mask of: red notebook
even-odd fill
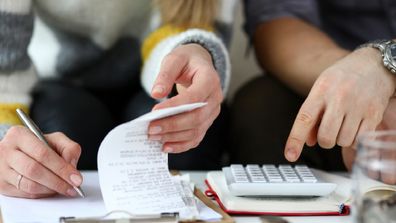
[[[205,192],[207,196],[214,198],[222,209],[229,214],[244,215],[268,215],[291,216],[310,216],[333,215],[349,215],[350,211],[348,203],[350,199],[351,180],[347,178],[340,176],[313,169],[311,171],[315,171],[315,175],[320,174],[322,178],[329,182],[337,183],[337,188],[333,193],[326,197],[304,198],[284,198],[274,197],[270,198],[258,197],[238,197],[231,195],[228,190],[224,176],[221,171],[210,171],[207,176],[206,183],[209,189]]]

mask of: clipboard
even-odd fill
[[[106,220],[105,217],[112,213],[109,214],[95,218],[96,217],[88,218],[70,218],[64,217],[60,219],[59,223],[146,223],[150,222],[157,223],[181,223],[185,222],[192,223],[202,223],[204,222],[199,220],[195,221],[193,220],[183,221],[179,221],[178,216],[175,215],[175,213],[166,213],[161,216],[154,218],[126,218],[114,220]],[[220,221],[212,222],[210,223],[234,223],[234,220],[216,204],[205,195],[202,191],[195,187],[194,191],[194,195],[199,199],[207,206],[222,216],[222,218]],[[128,214],[130,213],[125,213]]]
[[[194,190],[194,195],[204,203],[205,205],[221,215],[223,217],[216,223],[231,223],[235,221],[227,214],[215,203],[201,191],[195,187]],[[90,180],[86,181],[88,182],[92,180],[92,184],[96,185],[96,183],[93,179],[96,179],[96,176],[93,174],[88,172],[86,176]],[[0,223],[4,222],[1,212],[3,210],[0,205]],[[188,221],[191,222],[203,222],[201,221]],[[175,174],[175,171],[172,171],[172,174]],[[96,216],[97,218],[100,214],[100,213]],[[102,214],[103,216],[103,212],[101,212]],[[66,216],[64,217],[67,217],[67,213]],[[71,216],[73,215],[68,215]]]

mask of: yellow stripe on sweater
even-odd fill
[[[141,51],[143,62],[147,60],[150,55],[150,54],[156,45],[163,40],[169,37],[180,33],[185,31],[189,29],[189,28],[184,27],[180,27],[170,25],[166,25],[162,26],[153,32],[144,40]],[[209,31],[213,31],[213,28],[209,27],[196,27]]]
[[[21,124],[21,123],[16,113],[16,109],[19,108],[20,108],[27,113],[29,112],[29,107],[23,104],[16,103],[14,104],[0,104],[0,124],[4,124],[15,125]]]

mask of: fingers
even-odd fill
[[[176,106],[189,103],[202,102],[211,97],[215,100],[213,100],[216,104],[220,104],[223,98],[220,86],[220,81],[217,74],[214,70],[210,69],[202,69],[200,75],[195,75],[192,84],[186,90],[176,96],[158,104],[154,108],[154,110],[159,109]]]
[[[153,88],[151,94],[153,98],[158,99],[166,97],[171,91],[174,84],[175,84],[176,80],[186,66],[188,62],[187,57],[186,57],[171,53],[166,56],[162,61],[160,71],[155,82],[154,83]]]
[[[334,147],[335,146],[337,137],[343,121],[344,116],[342,111],[340,111],[336,105],[330,105],[326,110],[320,123],[317,139],[318,139],[318,143],[322,148],[326,148],[329,149]]]
[[[169,151],[169,150],[173,153],[178,153],[186,151],[193,148],[197,147],[204,137],[205,136],[205,132],[198,137],[194,140],[187,141],[181,142],[173,142],[165,143],[164,146],[164,151]]]
[[[80,157],[81,153],[81,148],[79,144],[73,141],[63,134],[63,133],[59,132],[55,132],[55,133],[48,134],[45,136],[52,149],[56,150],[59,155],[69,163],[73,165],[74,169],[75,168],[77,167],[77,163]]]
[[[150,136],[149,139],[152,140],[157,140],[162,142],[165,143],[164,148],[163,146],[163,151],[169,153],[179,153],[195,147],[199,144],[206,132],[209,128],[213,122],[213,121],[208,120],[202,124],[198,127],[193,129],[188,130],[179,132],[167,133],[168,134]],[[192,141],[191,145],[187,146],[188,147],[183,147],[183,145],[187,145],[188,141]],[[185,142],[181,146],[178,142]],[[157,137],[159,138],[154,138]]]
[[[361,123],[361,120],[358,115],[350,114],[346,114],[341,129],[337,138],[337,144],[342,147],[349,147],[353,146],[356,137]]]
[[[68,196],[76,196],[75,192],[73,188],[67,181],[63,180],[59,177],[50,171],[38,162],[22,152],[17,150],[13,150],[9,156],[8,165],[14,169],[17,172],[21,174],[26,178],[36,182],[44,186],[61,194]],[[35,187],[36,185],[31,184]]]
[[[12,169],[8,169],[5,175],[5,179],[8,184],[12,185],[16,188],[18,188],[18,183],[19,185],[19,190],[27,194],[41,196],[49,196],[55,194],[56,192],[32,180],[31,180],[24,176],[19,180],[18,176],[20,175],[19,173]]]
[[[0,193],[6,196],[24,198],[28,198],[33,199],[47,197],[52,195],[46,194],[33,194],[27,193],[23,191],[16,189],[17,188],[13,185],[3,182],[1,182],[0,185]]]
[[[18,173],[7,177],[8,172],[2,174],[2,180],[7,179],[8,184],[12,184],[13,177],[20,174],[24,176],[21,182],[21,188],[25,193],[34,194],[41,196],[45,196],[50,194],[48,189],[64,195],[73,196],[77,195],[71,185],[78,186],[82,183],[82,178],[80,174],[72,165],[67,162],[54,151],[41,141],[28,130],[25,127],[17,126],[11,128],[7,133],[1,143],[1,154],[6,158],[1,161],[7,165],[1,167],[1,172],[11,169]],[[70,149],[72,155],[69,155],[67,143],[65,146],[60,145],[68,140],[62,139],[61,134],[55,134],[50,137],[50,143],[58,150],[70,158],[80,155],[78,149]]]
[[[208,104],[204,107],[200,108],[173,116],[157,120],[151,122],[149,126],[149,135],[153,135],[164,134],[174,132],[178,132],[193,129],[199,126],[203,123],[209,119],[213,119],[217,116],[220,111],[220,106],[218,105]]]
[[[293,162],[297,160],[301,153],[304,145],[308,138],[311,133],[311,131],[315,126],[320,118],[322,110],[322,105],[320,100],[311,100],[311,97],[308,96],[307,100],[303,104],[296,118],[286,143],[285,150],[285,156],[289,161]]]

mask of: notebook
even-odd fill
[[[297,197],[293,198],[287,197],[238,197],[231,195],[227,187],[224,175],[222,171],[214,171],[208,172],[206,182],[208,189],[205,194],[214,198],[222,209],[229,214],[248,215],[269,215],[292,216],[309,216],[332,215],[349,215],[352,198],[351,194],[352,180],[348,178],[314,169],[311,169],[315,175],[320,175],[325,181],[336,183],[337,187],[334,192],[327,196],[323,197]],[[364,192],[368,193],[373,193],[382,194],[396,191],[396,187],[387,185],[377,181],[371,180],[365,184]]]

